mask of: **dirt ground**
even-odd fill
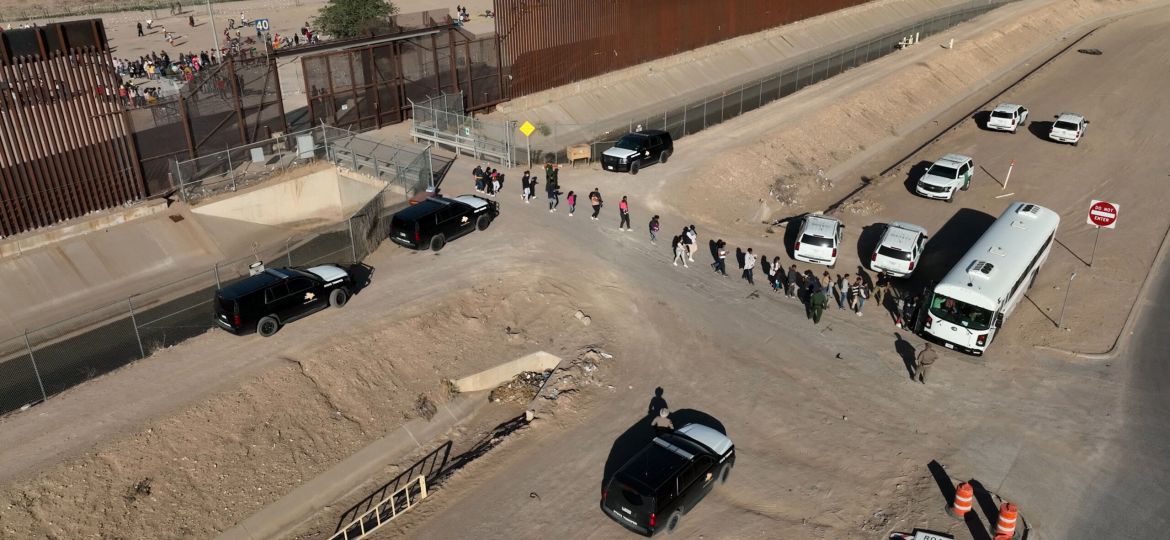
[[[1170,47],[1163,31],[1170,9],[1125,19],[1100,29],[1083,45],[1117,53],[1105,62],[1067,53],[1004,96],[1030,105],[1037,122],[1069,107],[1095,120],[1079,148],[1052,145],[1031,133],[991,134],[966,121],[887,178],[875,174],[904,155],[890,139],[909,141],[968,112],[952,103],[991,98],[1003,74],[1023,73],[1038,51],[1056,52],[1063,30],[1154,1],[1066,2],[1026,0],[679,143],[669,165],[649,167],[636,177],[568,167],[561,174],[563,189],[583,195],[598,186],[607,200],[600,222],[590,222],[583,204],[574,217],[520,200],[515,179],[505,185],[500,220],[433,255],[384,246],[367,261],[377,269],[370,285],[342,311],[327,311],[290,326],[270,340],[212,332],[79,388],[0,425],[0,455],[8,467],[0,494],[0,528],[7,537],[206,537],[223,530],[400,424],[421,392],[443,400],[442,378],[467,374],[539,349],[568,358],[593,345],[613,355],[592,386],[584,387],[446,478],[434,495],[380,536],[387,538],[611,538],[626,534],[596,508],[602,479],[643,443],[647,404],[659,387],[674,413],[723,426],[740,454],[728,489],[718,489],[683,520],[680,536],[694,538],[868,538],[922,526],[969,539],[975,535],[940,511],[945,503],[927,463],[942,462],[952,482],[974,478],[1017,503],[1045,538],[1067,538],[1068,500],[1090,489],[1077,472],[1100,462],[1103,437],[1119,428],[1114,413],[1123,390],[1114,364],[1035,350],[1036,344],[1102,351],[1112,342],[1170,219],[1155,204],[1165,192],[1156,160],[1135,160],[1136,152],[1156,152],[1158,115],[1121,105],[1128,99],[1167,111],[1160,79],[1126,79],[1117,73],[1153,73],[1149,60]],[[799,303],[760,286],[713,275],[702,248],[689,269],[670,266],[669,237],[688,223],[698,224],[700,246],[717,236],[790,264],[779,230],[769,233],[760,221],[822,209],[854,190],[861,175],[875,179],[841,213],[858,251],[845,253],[837,270],[852,269],[864,255],[865,227],[894,218],[916,221],[938,232],[962,209],[998,216],[1009,191],[1060,210],[1066,252],[1054,252],[1031,306],[1020,306],[1003,338],[981,359],[946,353],[925,386],[909,381],[908,365],[922,340],[895,329],[877,304],[860,317],[834,309],[813,327]],[[1150,227],[1126,229],[1128,249],[1100,249],[1086,285],[1069,305],[1065,332],[1046,320],[1085,246],[1081,200],[1102,191],[1122,201],[1124,218]],[[954,206],[913,198],[903,187],[909,167],[946,151],[968,152],[988,168]],[[515,409],[498,409],[450,434],[459,455]],[[375,480],[304,525],[297,538],[329,532],[343,511],[378,484]],[[447,177],[444,192],[470,191],[471,160],[460,159]],[[617,231],[616,202],[629,194],[636,231]],[[650,244],[642,227],[655,212],[664,218],[658,245]],[[1006,159],[1021,160],[1007,191],[997,184]],[[22,443],[12,435],[48,425],[48,434]],[[384,481],[420,458],[407,455]],[[140,392],[112,401],[113,388]],[[93,424],[70,429],[88,410]],[[588,327],[574,316],[579,309],[591,318]],[[955,36],[954,51],[937,46]]]
[[[154,51],[167,50],[172,59],[179,53],[214,49],[214,42],[206,5],[200,2],[181,2],[183,11],[182,15],[171,15],[168,7],[171,2],[157,1],[160,7],[156,10],[128,11],[98,14],[26,19],[21,15],[35,12],[35,3],[25,0],[0,0],[0,24],[6,29],[33,23],[41,24],[79,19],[102,18],[115,57],[132,58]],[[276,0],[241,0],[243,1],[213,3],[211,8],[215,18],[214,24],[221,38],[229,19],[238,19],[242,12],[249,19],[267,18],[270,22],[271,33],[292,36],[307,21],[311,21],[327,2],[323,0],[296,0],[292,2]],[[476,16],[493,7],[490,0],[469,0],[449,4],[438,0],[397,0],[392,2],[399,10],[400,15],[436,9],[448,9],[453,13],[456,4],[467,6],[472,19],[468,24],[474,32],[492,26],[490,19]],[[153,19],[152,28],[142,37],[137,36],[136,23]],[[58,0],[45,5],[52,12],[56,6],[73,5],[75,10],[80,3],[75,0]],[[171,48],[164,39],[162,26],[177,34],[176,45]],[[126,0],[97,0],[96,5],[127,4]],[[188,16],[195,16],[196,27],[191,27],[188,23]]]

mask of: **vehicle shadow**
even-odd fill
[[[614,473],[653,440],[656,435],[656,430],[650,425],[654,415],[646,414],[640,418],[616,439],[612,445],[604,467],[603,475],[600,481],[600,489],[604,489],[607,481],[612,477]],[[676,411],[672,411],[669,417],[676,428],[688,424],[695,423],[709,427],[725,435],[726,431],[725,426],[717,419],[706,413],[691,409],[681,409]]]
[[[866,226],[860,231],[856,245],[859,261],[862,261],[862,266],[867,266],[866,261],[869,261],[880,240],[888,225],[885,223],[875,223]]]
[[[371,265],[359,262],[349,266],[347,270],[351,277],[354,283],[351,293],[356,296],[366,287],[371,283],[371,279],[375,269]]]
[[[972,120],[974,120],[976,124],[980,129],[987,130],[988,121],[990,120],[991,111],[978,111],[971,116]]]
[[[915,190],[919,178],[921,178],[932,164],[932,162],[923,160],[917,163],[908,171],[907,176],[904,182],[905,187],[909,193],[917,197],[918,196]]]
[[[942,279],[945,275],[962,257],[978,239],[994,222],[996,218],[984,212],[967,208],[960,208],[944,225],[929,238],[918,265],[912,275],[906,279],[893,281],[898,288],[907,291],[920,291]]]
[[[1053,121],[1033,121],[1029,120],[1027,127],[1028,131],[1035,136],[1040,139],[1047,141],[1049,140],[1049,135],[1053,125]]]
[[[782,241],[784,250],[789,260],[795,261],[794,254],[794,248],[799,232],[801,221],[810,214],[806,212],[798,215],[776,220],[773,224],[773,226],[784,224],[785,229]]]

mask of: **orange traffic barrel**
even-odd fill
[[[1005,502],[1001,507],[999,511],[999,515],[995,533],[996,540],[1010,540],[1015,534],[1018,515],[1018,509],[1013,503]]]
[[[951,516],[960,519],[964,519],[966,513],[972,510],[973,498],[973,487],[964,481],[957,486],[952,507],[948,509]]]

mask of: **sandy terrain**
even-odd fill
[[[1111,71],[1153,73],[1149,59],[1170,47],[1163,31],[1170,9],[1108,25],[1084,43],[1118,53],[1111,63],[1067,53],[1003,98],[1028,102],[1039,121],[1065,108],[1079,108],[1095,122],[1079,148],[1051,145],[1029,133],[991,134],[965,122],[910,162],[954,150],[967,152],[989,168],[954,205],[924,201],[906,194],[903,174],[877,179],[843,212],[849,241],[860,241],[865,225],[898,217],[940,230],[961,207],[997,215],[1005,203],[994,180],[1006,159],[1028,160],[1008,190],[1053,206],[1066,217],[1061,238],[1074,253],[1083,252],[1082,200],[1107,188],[1122,201],[1125,219],[1151,226],[1127,229],[1129,252],[1099,250],[1088,287],[1070,305],[1066,331],[1054,331],[1043,310],[1022,306],[985,359],[945,354],[926,386],[908,381],[906,361],[921,340],[895,329],[876,304],[862,317],[832,309],[820,326],[811,326],[797,301],[708,272],[705,250],[688,270],[670,266],[669,236],[691,221],[698,225],[701,245],[716,235],[789,263],[779,231],[767,233],[758,206],[779,178],[794,186],[786,203],[767,201],[775,217],[822,209],[854,189],[848,180],[822,191],[812,173],[822,167],[830,179],[868,176],[901,158],[891,135],[924,136],[918,126],[966,112],[946,109],[970,90],[989,100],[1003,73],[1013,73],[1038,50],[1055,51],[1061,29],[1148,2],[1057,2],[1034,0],[1010,6],[956,29],[956,50],[937,48],[941,38],[850,72],[785,100],[679,142],[674,160],[631,177],[582,168],[563,170],[562,187],[583,195],[597,185],[607,197],[602,222],[520,201],[514,179],[501,197],[502,217],[489,230],[458,240],[437,255],[384,246],[367,261],[376,268],[372,283],[344,310],[319,313],[267,340],[211,332],[0,423],[0,458],[8,465],[0,493],[0,528],[10,537],[206,537],[238,521],[402,422],[420,392],[442,399],[441,378],[466,374],[538,349],[569,357],[590,344],[614,354],[599,379],[446,480],[433,496],[382,538],[610,538],[625,534],[596,509],[601,480],[643,441],[645,407],[658,386],[674,411],[720,423],[735,441],[740,456],[729,489],[718,489],[683,520],[682,537],[864,539],[923,526],[970,538],[965,526],[948,518],[927,462],[943,462],[955,481],[974,478],[1018,503],[1047,538],[1065,538],[1069,498],[1091,489],[1077,472],[1100,461],[1103,438],[1119,427],[1112,417],[1124,388],[1112,361],[1087,361],[1033,350],[1039,343],[1104,350],[1121,327],[1119,306],[1093,311],[1106,298],[1126,306],[1156,251],[1168,217],[1154,206],[1163,193],[1154,164],[1134,159],[1158,140],[1146,134],[1162,123],[1147,110],[1127,110],[1118,95],[1166,110],[1162,79],[1126,79]],[[1051,308],[1077,258],[1056,251],[1034,292],[1036,305]],[[310,521],[300,535],[328,532],[349,499]],[[453,166],[444,191],[470,190],[470,159]],[[616,202],[630,195],[635,232],[617,232]],[[464,449],[492,423],[485,417],[450,435]],[[662,239],[652,246],[642,230],[651,212],[663,215]],[[1138,189],[1097,181],[1107,169]],[[854,267],[860,256],[849,250],[837,269]],[[732,166],[737,171],[711,188],[713,178]],[[579,308],[592,318],[587,327],[572,316]],[[150,495],[133,490],[149,476]],[[25,441],[12,435],[46,431]]]
[[[167,50],[173,58],[178,53],[214,49],[214,41],[206,3],[182,2],[184,13],[180,15],[171,15],[167,3],[160,1],[158,10],[130,11],[99,14],[26,19],[20,16],[23,0],[0,0],[0,25],[7,29],[11,25],[18,27],[24,24],[56,22],[79,19],[102,18],[108,39],[116,57],[132,58],[154,51]],[[276,0],[243,0],[241,1],[212,3],[211,8],[215,18],[215,27],[221,39],[229,18],[238,20],[242,12],[249,19],[268,18],[272,34],[294,35],[306,21],[312,21],[326,0],[296,0],[292,2]],[[491,0],[471,0],[449,3],[438,0],[399,0],[392,2],[402,15],[436,9],[448,9],[453,13],[456,4],[467,6],[473,18],[468,24],[477,32],[483,27],[491,28],[491,20],[476,16],[491,8]],[[153,19],[153,30],[147,30],[144,37],[137,37],[136,23]],[[165,40],[161,26],[177,34],[176,45],[170,48]],[[188,23],[188,16],[195,16],[196,27],[192,28]],[[111,4],[119,0],[105,0]]]

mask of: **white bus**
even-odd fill
[[[1059,215],[1051,210],[1032,203],[1015,202],[1011,204],[995,222],[933,289],[922,324],[923,333],[939,341],[948,348],[980,356],[1034,282],[1039,270],[1049,255],[1060,220]]]

